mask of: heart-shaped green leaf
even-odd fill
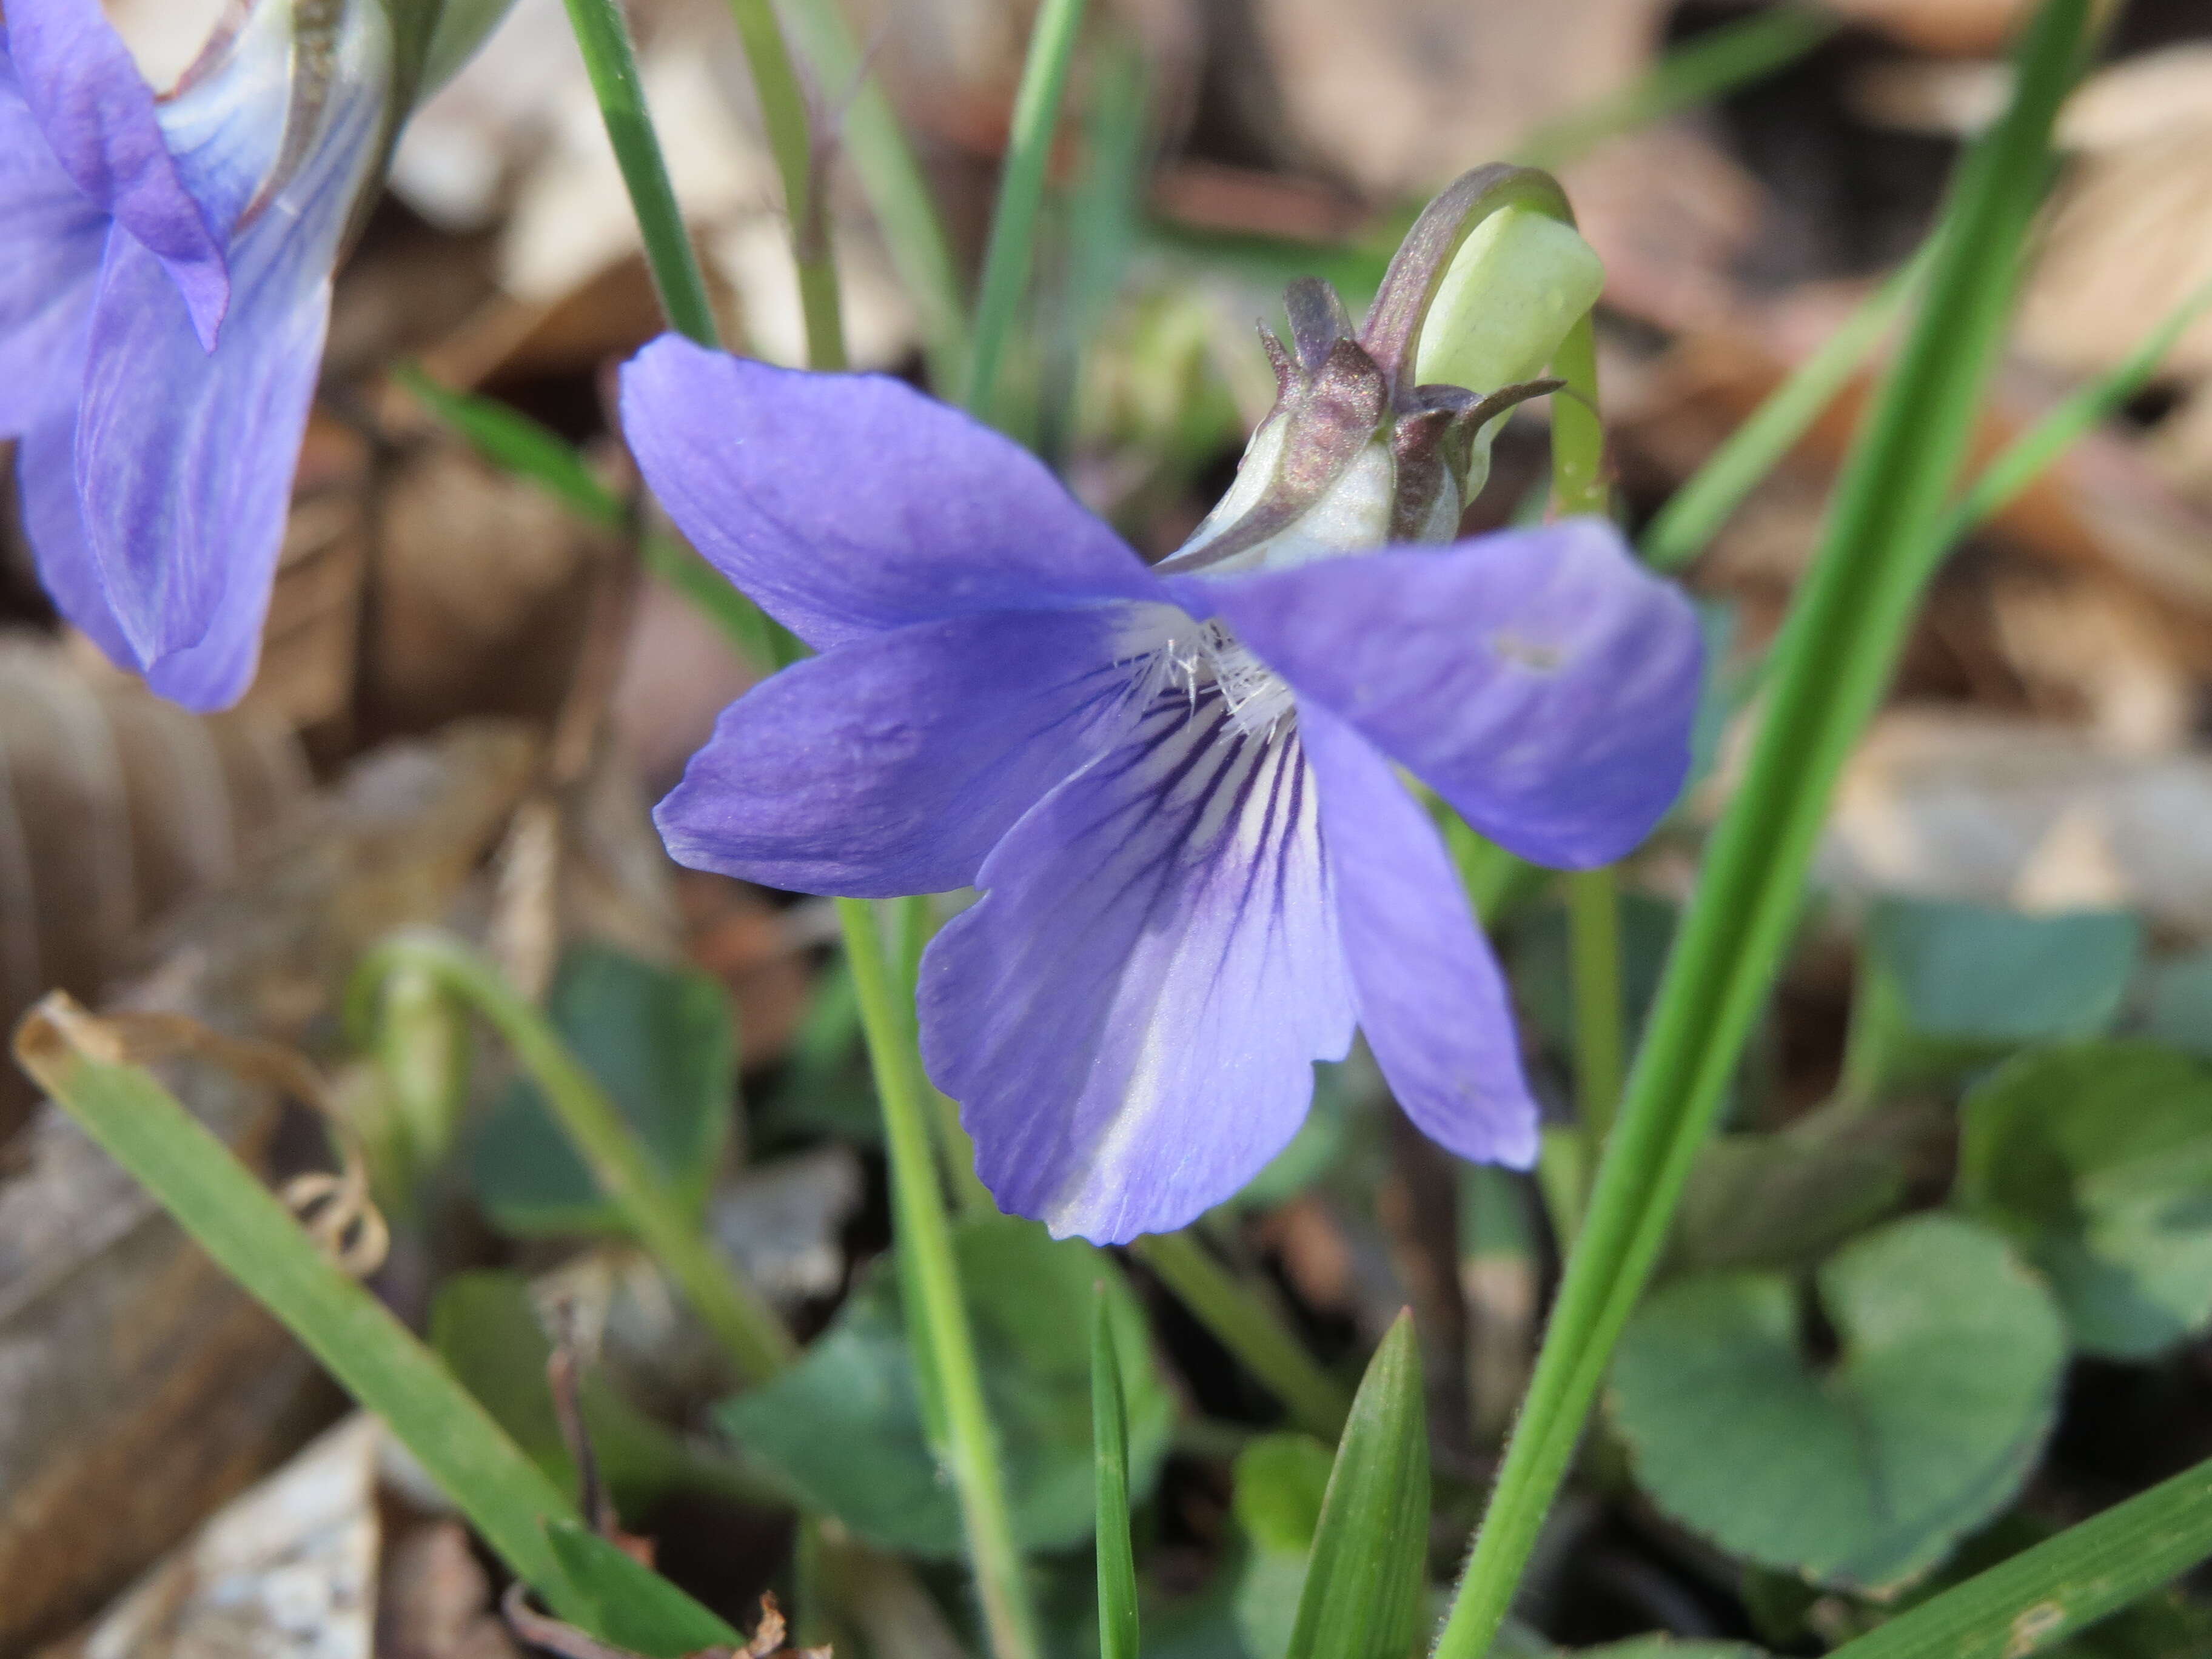
[[[1899,1085],[1947,1078],[2026,1043],[2097,1036],[2110,1028],[2142,951],[2140,920],[2124,912],[2087,911],[2036,916],[1962,902],[1896,898],[1877,903],[1868,921],[1853,1016],[1846,1080],[1854,1092],[1874,1095]]]
[[[2193,1058],[2145,1042],[2077,1045],[2021,1056],[1974,1089],[1963,1105],[1960,1199],[1971,1211],[2010,1235],[2049,1277],[2081,1348],[2117,1359],[2152,1358],[2212,1323],[2212,1069]]]
[[[1239,1577],[1235,1603],[1236,1621],[1243,1648],[1251,1659],[1282,1659],[1288,1650],[1334,1460],[1329,1447],[1304,1433],[1280,1432],[1256,1437],[1238,1453],[1234,1468],[1233,1510],[1249,1547]]]
[[[1807,1357],[1796,1285],[1782,1274],[1717,1273],[1678,1280],[1654,1296],[1627,1329],[1613,1368],[1613,1409],[1645,1490],[1671,1515],[1740,1556],[1838,1586],[1884,1593],[1935,1565],[1959,1537],[1997,1511],[2020,1486],[2050,1428],[2066,1350],[2063,1325],[2047,1293],[1996,1236],[1956,1217],[1935,1213],[1908,1218],[1863,1237],[1832,1258],[1817,1276],[1822,1305],[1841,1342],[1838,1358],[1824,1366]]]
[[[1091,1536],[1095,1517],[1091,1344],[1085,1321],[1070,1312],[1085,1307],[1101,1279],[1127,1406],[1130,1497],[1148,1494],[1166,1449],[1174,1407],[1151,1353],[1142,1313],[1111,1261],[1079,1241],[1053,1241],[1035,1224],[995,1216],[959,1224],[954,1237],[991,1414],[1001,1440],[1017,1538],[1030,1549],[1066,1549]],[[963,1536],[956,1497],[930,1449],[891,1262],[880,1263],[796,1366],[717,1408],[720,1426],[804,1501],[879,1547],[938,1560],[958,1558]]]

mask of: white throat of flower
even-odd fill
[[[1133,670],[1128,706],[1141,711],[1168,697],[1186,698],[1194,713],[1201,703],[1218,697],[1229,720],[1243,734],[1264,739],[1273,736],[1294,714],[1293,696],[1287,684],[1239,641],[1226,625],[1218,621],[1199,622],[1169,606],[1157,606],[1132,624],[1118,654]]]

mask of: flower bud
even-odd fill
[[[1414,353],[1413,382],[1460,386],[1481,394],[1532,379],[1542,371],[1572,325],[1594,306],[1603,287],[1605,270],[1596,253],[1571,226],[1535,210],[1509,206],[1484,219],[1468,235],[1447,269],[1421,327]]]

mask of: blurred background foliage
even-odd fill
[[[558,1486],[603,1490],[662,1571],[750,1630],[774,1586],[802,1611],[801,1639],[900,1659],[978,1651],[957,1519],[902,1334],[880,1131],[833,918],[815,902],[671,866],[643,811],[774,655],[641,501],[611,429],[611,368],[659,329],[636,232],[558,0],[522,0],[482,57],[419,117],[340,286],[323,397],[309,438],[259,681],[238,711],[197,720],[152,701],[56,631],[15,526],[0,518],[0,1008],[10,1019],[55,985],[106,1007],[182,1011],[218,1030],[304,1049],[330,1068],[358,1127],[395,1243],[378,1296],[417,1329]],[[2201,0],[2131,0],[2060,122],[2063,163],[1995,394],[1976,434],[1982,459],[2174,321],[2163,350],[2117,387],[2114,407],[1960,544],[1937,577],[1888,704],[1847,767],[1782,984],[1705,1155],[1510,1630],[1516,1652],[1813,1654],[2212,1452],[2212,27]],[[1000,380],[996,422],[1033,447],[1143,551],[1172,549],[1224,486],[1273,384],[1252,334],[1298,275],[1322,274],[1358,309],[1421,200],[1471,164],[1519,157],[1554,167],[1608,278],[1600,361],[1619,508],[1633,532],[1875,293],[1926,234],[1960,143],[1994,118],[2014,0],[1103,0],[1092,8],[1034,239],[1035,276]],[[1092,1283],[1126,1401],[1145,1655],[1279,1659],[1313,1638],[1299,1600],[1324,1524],[1334,1432],[1380,1349],[1419,1409],[1352,1432],[1425,1440],[1433,1489],[1427,1583],[1448,1583],[1526,1376],[1562,1240],[1576,1224],[1575,1146],[1563,1127],[1545,1179],[1463,1169],[1409,1133],[1364,1056],[1325,1070],[1308,1127],[1195,1248],[1273,1308],[1323,1373],[1300,1407],[1187,1305],[1190,1266],[1138,1251],[1114,1261],[970,1209],[954,1224],[1047,1648],[1087,1656],[1097,1644],[1092,1528]],[[49,1109],[25,1079],[0,1079],[0,1652],[336,1652],[495,1659],[494,1575],[442,1504],[342,1427],[313,1362]],[[861,0],[792,6],[856,365],[953,392],[946,289],[973,285],[1031,16],[1019,0]],[[374,1053],[349,1044],[339,993],[356,957],[392,927],[433,922],[474,941],[562,1034],[634,1132],[672,1202],[784,1314],[805,1356],[764,1385],[734,1370],[641,1255],[627,1215],[555,1130],[552,1108],[434,985],[386,983]],[[1853,371],[1777,465],[1695,546],[1684,577],[1708,611],[1715,667],[1704,776],[1662,834],[1632,863],[1623,975],[1632,1031],[1863,398]],[[778,177],[722,0],[641,0],[632,7],[645,82],[726,337],[778,362],[804,356]],[[1572,1098],[1574,1012],[1561,898],[1540,877],[1481,895],[1510,969],[1534,1070],[1551,1104]],[[198,1072],[179,1086],[204,1121],[273,1177],[324,1162],[314,1126],[270,1092]],[[2162,1593],[2074,1643],[2076,1659],[2197,1659],[2212,1651],[2212,1612]],[[1544,413],[1509,423],[1470,532],[1541,511]],[[175,69],[215,9],[148,0],[110,6],[155,73]],[[883,171],[880,120],[908,134],[945,241]]]

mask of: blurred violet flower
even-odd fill
[[[198,709],[233,703],[251,681],[329,317],[332,270],[357,209],[374,182],[393,116],[395,18],[417,44],[415,68],[441,13],[436,0],[262,0],[237,7],[175,89],[156,96],[94,0],[7,0],[0,40],[0,437],[15,437],[24,520],[46,588],[67,618],[166,696]]]
[[[1296,357],[1270,338],[1282,394],[1229,496],[1181,553],[1151,568],[1016,445],[890,379],[786,372],[664,337],[626,368],[622,411],[628,440],[660,502],[719,569],[817,651],[733,703],[656,817],[680,862],[789,890],[868,898],[976,886],[982,898],[945,926],[923,958],[920,992],[924,1060],[975,1139],[979,1173],[1004,1208],[1104,1243],[1180,1226],[1236,1192],[1291,1139],[1310,1103],[1313,1061],[1343,1057],[1358,1025],[1401,1104],[1425,1133],[1461,1157],[1526,1167],[1538,1133],[1506,991],[1435,826],[1395,774],[1405,767],[1488,836],[1542,865],[1589,866],[1632,848],[1669,805],[1684,780],[1702,655],[1692,609],[1677,590],[1641,570],[1610,524],[1591,518],[1438,547],[1381,544],[1452,534],[1473,440],[1514,397],[1399,384],[1407,343],[1352,339],[1334,295],[1314,283],[1292,290]]]

